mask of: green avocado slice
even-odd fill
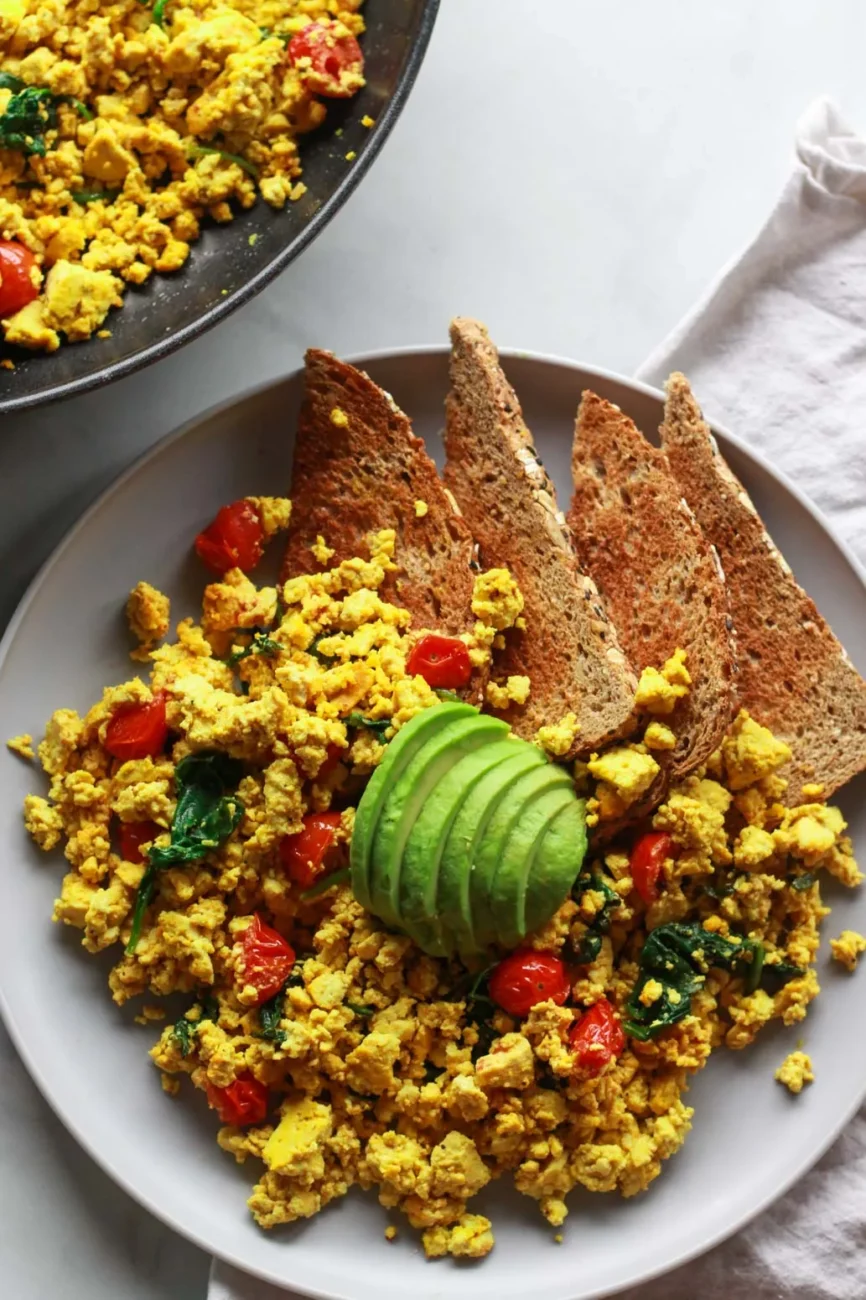
[[[525,890],[533,869],[533,865],[546,837],[546,833],[554,819],[576,801],[570,780],[567,785],[556,787],[545,791],[524,805],[519,818],[513,823],[502,851],[490,890],[491,909],[498,940],[504,947],[514,948],[525,935]]]
[[[473,936],[480,949],[501,939],[493,911],[492,888],[502,854],[513,827],[540,796],[551,790],[573,789],[570,776],[563,768],[546,761],[540,766],[531,768],[504,792],[486,826],[483,837],[478,841],[470,866],[470,911]]]
[[[351,883],[354,895],[365,909],[372,910],[372,895],[370,877],[371,852],[376,828],[382,808],[393,784],[428,740],[455,720],[481,716],[475,708],[462,702],[446,701],[421,712],[404,725],[390,742],[380,763],[373,773],[358,804],[350,848]]]
[[[547,765],[542,751],[531,744],[511,741],[502,762],[487,772],[470,788],[466,789],[445,841],[440,862],[436,907],[446,944],[464,956],[483,952],[485,945],[477,940],[474,932],[471,901],[472,874],[479,845],[487,833],[487,827],[499,804],[510,795],[515,785],[528,770]]]
[[[573,799],[553,819],[539,841],[534,855],[527,862],[527,869],[519,893],[522,904],[519,926],[522,938],[547,922],[569,894],[580,871],[587,847],[587,836],[584,799]]]
[[[444,850],[457,814],[474,791],[484,786],[486,775],[495,778],[496,771],[524,749],[524,743],[507,736],[464,755],[443,776],[429,795],[406,841],[399,882],[399,923],[425,951],[439,953],[447,944],[449,922],[443,913],[443,900],[447,899],[451,905],[449,912],[459,907],[461,877],[468,874],[468,862],[464,857],[446,879],[441,876],[444,865]]]
[[[502,738],[508,733],[508,725],[501,720],[473,712],[471,717],[458,717],[428,739],[415,753],[410,761],[392,781],[376,824],[370,858],[371,911],[387,923],[402,928],[399,913],[399,885],[405,846],[417,819],[438,782],[464,754]]]

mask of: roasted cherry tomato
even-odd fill
[[[152,821],[141,821],[143,822],[121,823],[119,834],[119,845],[121,857],[127,862],[136,863],[143,861],[143,855],[141,851],[141,845],[152,841],[163,832],[163,828]]]
[[[39,291],[31,279],[31,273],[35,263],[34,255],[23,245],[15,240],[0,240],[0,318],[8,318],[37,298]]]
[[[113,714],[106,728],[104,746],[112,756],[122,761],[157,756],[164,748],[168,732],[166,720],[166,696],[160,692],[148,703],[123,705]]]
[[[222,574],[233,568],[239,568],[245,572],[252,570],[261,560],[264,548],[264,532],[260,516],[253,504],[244,498],[220,509],[211,524],[195,538],[195,550],[201,560],[214,572]]]
[[[241,977],[245,985],[251,985],[258,994],[257,1004],[267,1001],[280,990],[291,972],[295,961],[295,950],[277,931],[263,922],[257,912],[251,924],[244,933],[241,942],[243,965]]]
[[[296,68],[305,88],[315,94],[330,98],[350,98],[360,88],[364,65],[363,54],[355,37],[348,33],[337,37],[327,25],[313,22],[303,29],[292,38],[287,47],[288,59]]]
[[[217,1112],[222,1123],[238,1127],[261,1123],[265,1120],[268,1110],[268,1095],[266,1086],[250,1075],[243,1075],[227,1086],[222,1088],[208,1083],[206,1090],[209,1103]]]
[[[489,992],[494,1001],[510,1015],[523,1018],[538,1003],[551,999],[558,1005],[563,1005],[571,988],[563,962],[554,955],[529,949],[520,949],[507,956],[496,968],[489,980]]]
[[[576,1055],[576,1063],[586,1072],[596,1074],[623,1051],[626,1041],[624,1033],[611,1003],[603,997],[575,1022],[569,1033],[569,1045]]]
[[[326,757],[319,769],[316,778],[318,780],[334,770],[346,752],[346,750],[335,744],[331,744],[327,746]]]
[[[637,891],[641,898],[649,907],[658,898],[658,881],[661,876],[664,860],[672,854],[673,841],[671,836],[665,832],[650,831],[640,836],[635,843],[630,854],[630,871]]]
[[[338,812],[311,813],[303,818],[304,826],[301,832],[284,837],[280,847],[281,857],[291,880],[303,888],[310,888],[326,869],[326,858],[334,844],[336,833],[341,824],[341,816]]]
[[[407,662],[407,672],[408,676],[421,675],[431,687],[454,690],[466,686],[472,674],[472,668],[467,647],[461,640],[434,634],[428,634],[420,639],[414,647]]]

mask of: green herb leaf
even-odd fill
[[[572,944],[573,959],[580,964],[588,964],[596,960],[601,950],[602,944],[602,935],[593,929],[588,929],[584,934],[578,944]]]
[[[22,151],[26,155],[44,156],[46,152],[45,132],[57,126],[56,99],[50,89],[31,86],[25,86],[11,97],[0,119],[0,147]]]
[[[328,639],[335,634],[329,632],[325,632],[315,635],[306,651],[317,658],[321,662],[326,663],[331,661],[335,656],[326,653],[319,648],[322,641]]]
[[[436,688],[435,693],[442,702],[463,702],[463,697],[453,690],[442,688]]]
[[[75,203],[83,205],[102,200],[106,202],[113,202],[121,192],[119,189],[115,190],[104,190],[95,189],[72,192],[71,196]]]
[[[603,894],[604,900],[601,910],[596,914],[592,924],[592,929],[600,933],[606,933],[609,928],[613,912],[621,905],[622,900],[607,877],[600,873],[595,874],[584,869],[580,874],[572,890],[572,897],[579,901],[580,896],[588,889]]]
[[[356,1015],[363,1018],[368,1018],[373,1016],[376,1011],[376,1007],[367,1006],[346,1001],[345,1005]]]
[[[24,88],[26,84],[22,79],[8,72],[0,72],[0,89],[7,89],[13,92],[17,92]]]
[[[381,739],[386,731],[393,725],[390,717],[378,719],[368,718],[358,711],[352,711],[345,720],[347,726],[353,728],[363,727],[372,731]]]
[[[350,878],[350,869],[347,868],[325,875],[309,888],[301,892],[300,897],[303,901],[311,901],[326,893],[331,888],[348,882]]]
[[[281,644],[269,636],[264,630],[255,629],[250,644],[232,653],[225,661],[230,667],[251,655],[262,655],[273,657],[279,654],[283,648]]]
[[[80,100],[73,96],[62,94],[55,96],[55,102],[67,104],[75,109],[78,114],[85,120],[89,121],[94,120],[94,114],[92,110]]]
[[[273,1042],[278,1046],[285,1042],[286,1035],[279,1025],[283,1015],[286,990],[289,986],[288,979],[279,991],[259,1008],[260,1030],[256,1036]]]
[[[152,23],[164,28],[165,11],[167,6],[168,0],[156,0],[152,13]]]
[[[171,829],[171,841],[166,847],[152,846],[148,854],[148,863],[139,885],[134,906],[130,937],[126,947],[127,954],[133,954],[139,941],[144,914],[153,897],[158,871],[182,863],[199,861],[231,836],[243,816],[244,808],[237,795],[225,793],[237,786],[242,774],[242,765],[234,759],[215,750],[188,755],[179,763],[175,771],[177,802]]]
[[[217,155],[228,161],[235,163],[256,179],[259,175],[259,170],[253,163],[241,156],[213,146],[191,145],[188,151],[190,157],[209,155]]]
[[[198,1020],[191,1020],[188,1013],[175,1022],[172,1031],[172,1035],[180,1046],[182,1057],[187,1058],[193,1046],[193,1038],[200,1024],[207,1020],[217,1022],[219,1011],[217,1000],[209,993],[200,995],[196,1004],[200,1009],[200,1014]]]
[[[781,980],[780,986],[802,971],[783,962],[774,966],[765,963],[765,948],[759,941],[747,939],[736,941],[706,930],[698,923],[673,922],[656,928],[647,937],[639,958],[640,972],[626,1008],[629,1017],[624,1023],[624,1031],[643,1042],[690,1014],[692,996],[702,988],[710,968],[717,967],[743,976],[745,991],[750,994],[773,978]],[[640,1001],[640,994],[650,979],[660,982],[663,994],[647,1008]]]
[[[810,888],[815,882],[817,878],[816,874],[811,872],[807,872],[796,876],[790,881],[791,887],[798,892],[803,892]]]

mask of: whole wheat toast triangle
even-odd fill
[[[739,670],[737,680],[737,702],[793,748],[793,758],[781,772],[789,781],[785,802],[792,806],[803,798],[803,785],[817,783],[828,796],[866,766],[866,683],[772,542],[746,492],[724,460],[684,376],[676,372],[668,379],[664,421],[661,428],[662,444],[681,489],[706,535],[720,553],[737,640]]]
[[[655,754],[667,777],[680,779],[705,763],[721,742],[732,718],[734,699],[734,646],[722,569],[686,502],[663,452],[649,443],[630,418],[613,404],[586,390],[577,413],[572,455],[573,495],[568,520],[581,567],[593,578],[617,630],[622,648],[636,671],[660,666],[679,648],[685,649],[692,686],[670,721],[677,738],[676,749]]]
[[[533,446],[517,398],[500,367],[498,355],[483,324],[460,317],[451,324],[451,388],[446,403],[446,486],[453,494],[479,547],[482,568],[505,567],[513,573],[525,597],[525,630],[508,631],[506,648],[494,659],[494,676],[527,675],[532,683],[529,700],[500,711],[518,735],[531,739],[541,725],[558,723],[569,711],[575,713],[580,728],[570,753],[587,753],[632,729],[635,679],[591,579],[577,565],[563,514],[557,508],[554,490]]]
[[[376,530],[396,529],[396,572],[386,575],[382,596],[411,611],[414,627],[436,629],[452,635],[471,630],[474,544],[468,529],[448,495],[422,441],[412,433],[410,421],[387,394],[365,374],[324,351],[312,349],[306,354],[305,393],[295,445],[292,484],[293,509],[282,573],[283,579],[310,571],[315,564],[311,549],[320,535],[334,552],[331,565],[367,552],[367,536]],[[423,501],[426,512],[415,506]]]

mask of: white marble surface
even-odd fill
[[[485,318],[499,343],[561,353],[628,373],[679,318],[721,266],[759,227],[789,170],[794,121],[813,96],[833,94],[858,126],[866,122],[866,86],[862,74],[866,10],[858,0],[728,0],[714,7],[685,0],[619,0],[615,6],[556,0],[443,0],[439,23],[412,99],[372,173],[314,247],[250,306],[180,354],[105,391],[3,421],[0,430],[0,626],[7,620],[30,577],[83,507],[131,459],[172,427],[250,385],[294,367],[309,342],[346,352],[443,339],[449,316],[462,310]],[[0,1029],[0,1245],[4,1293],[12,1300],[203,1300],[208,1261],[121,1194],[64,1133],[38,1097]]]

